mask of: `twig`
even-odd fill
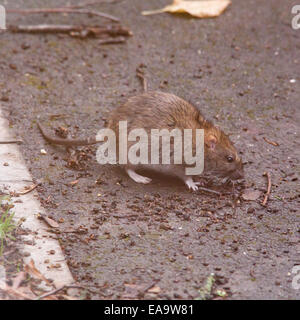
[[[212,193],[220,196],[222,194],[220,192],[210,189],[203,187],[198,187],[198,190],[202,190],[203,191]]]
[[[97,11],[82,9],[76,9],[64,7],[60,7],[62,8],[43,8],[23,9],[7,9],[6,11],[7,13],[24,14],[30,14],[51,13],[63,13],[82,14],[86,14],[91,15],[98,16],[111,20],[115,22],[119,22],[118,18],[108,14]]]
[[[114,218],[118,218],[122,219],[123,218],[129,218],[136,217],[134,218],[138,217],[138,214],[132,214],[128,215],[121,215],[123,216],[119,215],[113,215]]]
[[[83,288],[82,286],[76,285],[64,285],[60,287],[56,289],[55,289],[35,298],[35,300],[40,300],[51,295],[53,295],[60,291],[64,289],[75,288]]]
[[[147,92],[148,90],[148,86],[147,81],[144,75],[144,71],[142,70],[142,66],[140,66],[136,69],[136,73],[137,77],[141,80],[143,87],[144,92]]]
[[[267,143],[272,145],[274,146],[278,146],[280,145],[276,142],[270,140],[265,137],[262,138],[267,142]]]
[[[5,141],[0,141],[0,144],[21,144],[24,142],[21,140],[9,140]]]
[[[267,192],[266,193],[264,199],[262,203],[263,207],[264,205],[265,207],[268,200],[271,190],[271,177],[269,172],[266,172],[262,175],[267,176],[268,182]]]
[[[98,37],[101,35],[106,35],[114,37],[119,36],[131,36],[133,32],[121,26],[90,26],[68,25],[53,25],[43,24],[41,25],[29,25],[9,26],[8,28],[11,32],[32,33],[68,33],[72,36],[77,36],[86,37],[91,36]]]
[[[121,37],[117,38],[113,39],[113,38],[105,40],[99,40],[99,42],[97,42],[101,45],[112,44],[116,44],[123,43],[127,40],[123,37]]]
[[[15,193],[18,195],[24,195],[34,190],[38,185],[39,184],[34,184],[27,189],[27,190]]]
[[[68,116],[65,114],[53,114],[49,116],[50,120],[53,120],[65,118]]]

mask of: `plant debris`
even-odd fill
[[[264,199],[262,203],[263,206],[266,206],[269,196],[271,192],[271,176],[269,172],[266,172],[262,175],[267,176],[268,183],[267,190],[266,194],[265,195]]]
[[[34,190],[35,190],[38,185],[39,184],[34,184],[30,186],[26,186],[23,191],[20,191],[16,193],[14,194],[18,196],[20,195],[24,195],[29,193]]]
[[[136,70],[136,75],[140,80],[143,86],[144,93],[145,92],[149,91],[148,90],[148,86],[147,79],[145,77],[143,68],[146,66],[143,64],[141,64]]]
[[[66,139],[68,136],[68,129],[64,127],[61,126],[55,129],[55,133],[58,137]]]
[[[275,142],[270,140],[265,137],[262,138],[266,141],[264,142],[266,142],[274,146],[279,146],[279,143]]]
[[[205,285],[200,289],[199,290],[199,297],[198,297],[194,300],[206,300],[211,298],[212,293],[213,285],[215,281],[215,277],[214,273],[211,273],[207,278]]]
[[[98,44],[102,45],[113,44],[118,44],[123,43],[127,40],[126,39],[125,37],[119,37],[115,38],[111,38],[102,40],[99,40]]]
[[[37,279],[40,280],[44,281],[47,285],[52,285],[50,281],[44,277],[41,273],[35,266],[35,264],[33,260],[31,259],[29,263],[24,266],[24,269],[28,274]]]
[[[123,27],[120,25],[96,26],[72,25],[60,25],[42,24],[40,25],[28,25],[8,26],[8,30],[15,33],[64,33],[68,34],[73,37],[85,38],[90,37],[97,37],[97,38],[102,36],[106,37],[108,36],[112,37],[123,36],[132,36],[132,32],[128,29]]]
[[[66,294],[58,296],[58,292],[70,288],[84,288],[81,286],[76,284],[66,285],[56,288],[53,283],[44,277],[40,271],[36,268],[33,260],[31,260],[30,263],[24,266],[24,271],[19,271],[16,275],[11,281],[12,285],[0,280],[0,288],[2,295],[5,294],[9,297],[13,299],[32,300],[42,300],[40,299],[55,300],[62,299],[71,300],[78,299],[75,297],[66,295]],[[52,290],[45,292],[40,286],[41,283],[44,283],[52,288]]]
[[[210,18],[219,16],[232,2],[229,0],[222,0],[200,1],[190,1],[174,0],[172,4],[165,7],[161,9],[156,10],[144,11],[141,13],[144,15],[149,15],[167,12],[172,13],[187,13],[198,18]]]
[[[40,212],[38,215],[38,218],[45,221],[50,227],[54,228],[58,228],[59,226],[59,224],[55,221],[52,219],[46,216],[41,214]]]

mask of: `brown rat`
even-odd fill
[[[175,95],[156,91],[148,92],[129,98],[126,103],[115,109],[108,120],[107,128],[112,129],[115,133],[119,133],[119,121],[127,121],[127,127],[128,131],[138,128],[143,128],[148,134],[153,129],[167,129],[170,131],[176,128],[182,131],[185,129],[204,129],[204,175],[228,178],[232,180],[243,178],[243,167],[242,162],[233,144],[225,133],[211,122],[204,119],[200,112],[191,104]],[[186,176],[185,171],[186,164],[183,161],[181,165],[169,164],[161,164],[153,165],[141,164],[135,165],[129,164],[125,165],[125,169],[129,176],[135,181],[139,183],[149,183],[152,179],[137,174],[136,170],[140,168],[148,168],[167,173],[180,177],[190,189],[197,190],[199,183],[195,183],[192,176]],[[69,147],[95,144],[99,142],[93,137],[81,140],[71,139],[62,139],[48,136],[42,126],[38,123],[38,125],[45,139],[54,144],[64,145]],[[134,142],[128,142],[129,149]],[[117,134],[117,147],[119,141]],[[195,143],[193,139],[193,150]]]

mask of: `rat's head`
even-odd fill
[[[211,175],[221,177],[226,177],[232,180],[240,179],[244,177],[244,174],[242,161],[237,152],[233,144],[227,135],[217,127],[213,126],[211,122],[206,122],[204,137],[205,147],[205,151],[204,172]]]

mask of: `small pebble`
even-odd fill
[[[247,209],[247,213],[254,213],[255,211],[256,210],[252,207],[251,207]]]

